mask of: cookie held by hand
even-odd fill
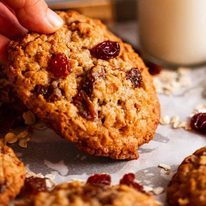
[[[81,150],[92,155],[109,157],[117,159],[134,159],[138,157],[137,150],[139,146],[150,141],[153,137],[159,121],[159,103],[152,79],[148,71],[140,57],[135,53],[131,47],[112,34],[107,29],[100,21],[91,19],[72,11],[68,12],[60,12],[59,14],[65,22],[64,26],[55,33],[50,35],[31,33],[21,40],[11,42],[8,50],[9,58],[9,64],[6,70],[10,83],[12,84],[19,97],[26,106],[40,118],[49,125],[59,134],[77,145]]]

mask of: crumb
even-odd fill
[[[153,189],[153,193],[156,195],[159,195],[163,193],[164,192],[164,188],[162,187],[157,187]]]
[[[182,67],[175,71],[173,70],[162,70],[162,72],[158,75],[154,76],[154,82],[158,92],[159,93],[167,95],[171,95],[177,93],[180,89],[189,87],[191,84],[191,79],[189,75],[189,71],[191,71],[187,68],[182,68]]]
[[[4,136],[5,143],[7,143],[11,144],[16,143],[18,139],[15,133],[10,132],[8,133]]]
[[[158,167],[164,169],[166,171],[170,171],[171,169],[172,168],[168,165],[162,163],[158,165]]]

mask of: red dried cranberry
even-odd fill
[[[92,176],[91,176],[87,179],[87,183],[95,185],[101,185],[99,184],[104,185],[110,185],[111,183],[111,176],[107,174],[96,174]]]
[[[71,66],[70,62],[67,57],[64,53],[58,53],[54,55],[51,60],[49,64],[48,70],[53,73],[54,76],[60,78],[65,78],[70,74],[71,70]]]
[[[160,74],[161,70],[162,70],[162,66],[157,64],[155,64],[151,62],[146,62],[146,65],[149,69],[149,73],[152,75],[156,75]]]
[[[93,48],[91,50],[91,54],[98,59],[108,60],[114,58],[118,56],[120,52],[120,46],[118,42],[111,41],[107,40],[109,41],[105,41],[97,45]]]
[[[73,98],[73,102],[76,107],[77,107],[80,114],[82,116],[88,120],[94,121],[92,120],[94,120],[96,116],[96,112],[95,112],[93,104],[87,94],[82,90],[79,91],[77,95]]]
[[[20,196],[31,195],[35,195],[40,192],[43,192],[48,191],[46,184],[46,179],[44,178],[34,177],[30,177],[25,179],[24,186],[21,191]]]
[[[126,173],[120,181],[120,184],[124,184],[125,185],[130,186],[137,190],[137,191],[144,192],[143,186],[139,184],[136,182],[135,181],[135,175],[132,173],[128,173],[127,175]]]
[[[140,72],[137,68],[132,68],[131,70],[127,71],[126,75],[126,79],[131,81],[134,88],[141,87],[142,83],[142,76]]]
[[[206,113],[199,113],[195,114],[191,119],[191,122],[190,122],[192,129],[193,129],[200,132],[205,133],[206,133]]]

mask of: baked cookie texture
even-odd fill
[[[15,128],[17,126],[21,125],[22,122],[23,124],[23,116],[22,118],[23,112],[27,111],[27,110],[17,96],[15,90],[14,91],[12,84],[11,86],[4,72],[3,67],[2,68],[0,64],[0,134],[2,134],[6,133],[11,129]]]
[[[206,204],[206,147],[203,147],[195,152],[194,154],[188,157],[183,161],[179,167],[177,172],[174,176],[169,184],[167,191],[167,198],[169,205],[174,206],[205,206]]]
[[[8,147],[5,145],[0,141],[0,192],[1,190],[0,197],[0,205],[5,206],[7,206],[12,199],[16,197],[24,183],[25,175],[26,171],[24,166],[22,162],[18,159],[12,149]]]
[[[138,157],[137,148],[141,145],[150,141],[153,137],[159,121],[159,103],[155,89],[150,75],[142,60],[133,50],[130,45],[124,43],[118,38],[107,30],[107,28],[98,20],[91,19],[73,11],[67,12],[59,12],[59,14],[65,22],[64,26],[55,33],[50,35],[31,33],[21,40],[11,42],[8,50],[9,58],[9,64],[6,70],[10,83],[12,84],[19,97],[28,108],[49,125],[59,134],[77,145],[81,150],[92,155],[101,156],[105,156],[117,159],[134,159]],[[104,60],[96,57],[92,54],[93,49],[99,44],[108,40],[119,44],[120,50],[119,55],[114,58]],[[57,77],[51,72],[50,67],[52,59],[60,54],[64,54],[68,59],[71,69],[69,75],[63,78]]]
[[[70,205],[79,206],[104,206],[102,205],[113,206],[159,206],[156,202],[151,196],[147,195],[125,185],[110,186],[102,185],[98,185],[86,184],[79,182],[73,182],[69,183],[64,183],[57,186],[50,192],[41,192],[31,199],[29,204],[28,200],[26,205],[39,206],[66,206]]]

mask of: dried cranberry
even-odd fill
[[[111,41],[107,40],[109,41],[105,41],[97,45],[93,48],[91,50],[91,54],[98,59],[108,60],[114,58],[118,56],[120,52],[120,46],[118,42]]]
[[[86,93],[82,90],[79,91],[77,95],[73,98],[73,102],[76,107],[77,107],[80,114],[82,116],[87,119],[92,121],[94,120],[96,116],[96,111],[95,113],[94,107],[90,99]]]
[[[43,192],[48,191],[46,184],[46,179],[44,178],[34,177],[30,177],[25,179],[24,186],[21,191],[20,196],[31,195],[35,195],[40,192]]]
[[[157,64],[155,64],[151,62],[146,62],[146,65],[149,69],[149,73],[152,75],[156,75],[160,74],[161,70],[162,70],[162,66]]]
[[[67,57],[64,53],[58,53],[54,55],[51,60],[49,64],[48,70],[53,73],[54,76],[60,78],[65,78],[70,74],[71,70],[71,66],[70,62]]]
[[[141,87],[142,85],[142,76],[140,72],[137,68],[132,68],[131,70],[127,71],[126,75],[126,79],[131,81],[133,85],[134,88]]]
[[[92,176],[91,176],[87,179],[87,183],[95,185],[100,185],[98,184],[105,185],[110,185],[111,183],[111,176],[107,174],[96,174]]]
[[[139,184],[136,182],[135,181],[135,175],[132,173],[128,173],[127,175],[126,173],[120,181],[120,184],[124,184],[125,185],[130,186],[137,190],[137,191],[144,192],[143,186]]]
[[[205,133],[206,133],[206,113],[199,113],[195,114],[191,119],[191,122],[190,122],[192,129],[193,129],[200,132]]]

